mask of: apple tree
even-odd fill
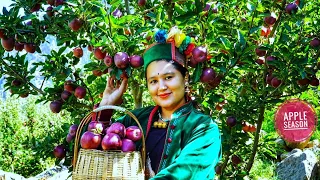
[[[153,37],[157,29],[169,29],[175,25],[193,39],[194,47],[189,63],[190,79],[190,94],[199,104],[199,109],[211,115],[219,125],[223,140],[223,160],[216,168],[217,173],[224,177],[242,177],[249,174],[255,158],[263,156],[275,161],[276,153],[272,143],[266,146],[259,141],[265,111],[273,108],[276,104],[310,89],[318,90],[319,80],[317,74],[319,68],[320,42],[320,31],[318,23],[319,15],[319,2],[304,2],[303,0],[291,2],[285,0],[269,1],[244,1],[234,0],[222,1],[200,0],[156,0],[152,1],[140,0],[136,1],[124,0],[93,0],[89,1],[73,0],[16,0],[8,8],[3,8],[0,18],[0,35],[2,47],[0,49],[0,75],[6,78],[5,88],[14,96],[25,98],[30,94],[38,97],[38,103],[50,103],[49,107],[53,113],[69,112],[77,123],[101,100],[107,76],[115,76],[118,80],[123,76],[129,76],[129,89],[120,105],[130,109],[137,108],[152,104],[146,93],[142,55],[147,46],[155,42]],[[54,37],[57,48],[45,54],[42,48],[48,37]],[[26,56],[34,53],[44,58],[29,62]],[[36,86],[33,80],[40,75],[43,81],[40,86]],[[247,145],[248,139],[253,139],[253,143]],[[205,55],[205,59],[199,59],[199,55]]]

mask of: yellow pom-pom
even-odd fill
[[[176,47],[179,48],[183,41],[186,37],[186,35],[184,33],[180,32],[178,33],[174,36],[175,44]]]

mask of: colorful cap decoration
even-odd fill
[[[186,58],[188,58],[192,56],[192,51],[195,47],[195,43],[191,43],[191,37],[187,36],[180,30],[175,26],[176,27],[171,28],[169,33],[168,33],[164,30],[158,30],[154,36],[157,43],[155,43],[149,46],[146,50],[143,56],[144,60],[144,70],[146,70],[147,66],[152,62],[158,60],[164,59],[169,60],[173,60],[185,67],[187,66],[186,61],[187,63]]]

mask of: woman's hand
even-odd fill
[[[106,87],[103,93],[103,97],[101,101],[99,106],[110,105],[114,105],[118,102],[121,101],[122,96],[126,90],[127,88],[128,83],[128,79],[126,76],[121,78],[123,79],[121,80],[116,80],[115,77],[109,77],[107,81]]]

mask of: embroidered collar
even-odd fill
[[[186,114],[191,111],[193,106],[192,101],[190,101],[188,102],[179,108],[172,114],[171,119],[174,119],[179,117],[185,114]],[[161,107],[157,105],[157,106],[154,107],[149,116],[147,127],[146,137],[147,135],[148,137],[148,134],[152,125],[153,117],[158,113],[158,109]]]

